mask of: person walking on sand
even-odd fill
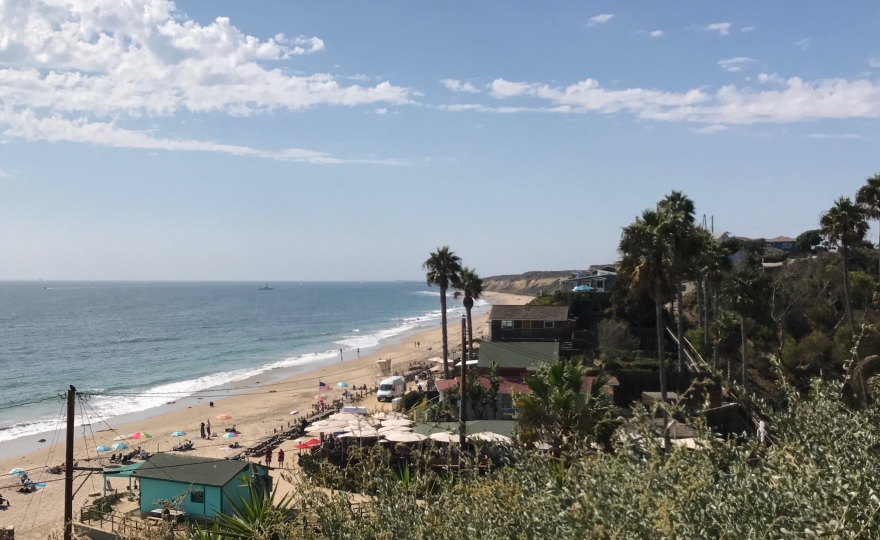
[[[265,456],[266,463],[266,467],[271,465],[272,455],[272,450],[271,448],[267,448]]]
[[[284,457],[285,455],[283,449],[279,449],[277,456],[278,466],[279,468],[283,468]]]
[[[208,438],[210,440],[212,433],[211,428],[211,424],[209,418],[206,425],[207,436],[207,440]]]
[[[203,421],[200,425],[200,434],[202,439],[205,439],[206,432],[205,429],[206,427],[204,422]]]

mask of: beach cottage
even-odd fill
[[[243,477],[252,477],[251,463],[242,461],[179,455],[171,453],[157,453],[130,474],[140,482],[140,512],[149,513],[163,506],[156,501],[163,500],[168,501],[184,495],[180,509],[189,516],[212,518],[218,513],[231,513],[230,498],[237,503],[240,497],[247,501],[249,496],[249,491]],[[254,464],[267,489],[271,491],[271,479],[265,466]]]

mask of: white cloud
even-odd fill
[[[747,57],[735,57],[733,58],[718,60],[717,64],[726,71],[731,72],[737,72],[741,71],[744,64],[750,63],[755,61],[754,59]]]
[[[650,37],[661,37],[665,36],[665,33],[661,30],[654,30],[649,33]]]
[[[290,38],[280,33],[265,40],[244,34],[223,16],[203,25],[187,18],[170,0],[11,0],[4,3],[0,17],[0,105],[6,111],[27,112],[29,121],[47,120],[46,126],[62,126],[56,121],[62,119],[89,124],[95,117],[112,118],[150,116],[172,116],[180,112],[214,113],[245,116],[279,109],[298,110],[321,105],[351,106],[384,103],[401,104],[411,102],[412,91],[384,81],[375,85],[341,85],[332,74],[320,73],[305,75],[287,70],[284,65],[269,65],[324,50],[321,38],[302,36]]]
[[[4,171],[0,170],[0,178],[9,178],[10,176],[9,174]]]
[[[587,26],[595,26],[606,23],[611,20],[615,16],[612,14],[601,14],[596,16],[592,17],[588,20]]]
[[[811,41],[809,38],[805,38],[800,40],[793,43],[793,45],[805,50],[809,47]]]
[[[57,114],[39,117],[30,108],[20,112],[13,112],[7,109],[0,112],[0,123],[7,128],[1,133],[6,137],[34,141],[88,143],[107,147],[175,151],[195,151],[224,153],[233,155],[322,164],[365,163],[391,165],[404,165],[405,161],[388,159],[346,159],[338,158],[326,153],[303,149],[293,148],[276,151],[262,150],[250,147],[207,141],[161,138],[154,137],[149,131],[139,131],[121,128],[110,122],[90,122],[84,119],[69,120]]]
[[[850,133],[833,134],[819,133],[814,133],[806,135],[807,138],[818,139],[859,139],[863,138],[859,135]]]
[[[442,79],[440,82],[448,89],[454,92],[478,93],[480,92],[472,83],[468,82],[463,82],[459,80],[453,79]]]
[[[827,79],[809,82],[796,77],[783,79],[775,75],[760,74],[759,81],[776,83],[769,90],[756,91],[749,87],[740,88],[734,85],[724,86],[712,93],[703,88],[675,92],[641,88],[614,90],[603,88],[595,79],[589,79],[564,87],[555,87],[544,84],[511,81],[496,79],[490,85],[490,95],[498,99],[519,98],[534,101],[532,105],[494,106],[479,104],[463,104],[440,106],[443,110],[506,113],[537,112],[570,113],[596,113],[609,114],[626,111],[640,118],[661,121],[680,121],[711,125],[753,124],[758,123],[787,123],[818,119],[880,118],[880,83],[865,79]]]
[[[731,23],[727,22],[720,23],[714,23],[700,28],[700,30],[707,31],[711,31],[718,32],[722,36],[727,36],[731,27]]]
[[[880,59],[878,59],[871,57],[868,61],[869,66],[873,68],[880,68]]]
[[[743,33],[747,33],[752,32],[756,29],[754,26],[746,26],[748,27],[744,27],[739,30]]]
[[[381,115],[385,115],[387,113],[387,109],[385,108],[378,108],[375,110],[375,114]]]
[[[703,127],[690,129],[692,132],[700,134],[713,134],[725,131],[729,128],[725,125],[717,124],[711,124]]]

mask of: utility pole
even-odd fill
[[[466,328],[466,321],[464,317],[461,319],[462,337],[461,373],[461,381],[459,386],[461,390],[460,409],[460,445],[462,450],[464,449],[466,436],[467,406],[467,358],[465,354]]]
[[[67,394],[67,418],[65,472],[64,528],[63,540],[72,540],[73,504],[73,476],[74,454],[74,434],[75,402],[76,390],[74,386],[70,384],[70,388]]]

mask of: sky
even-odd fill
[[[880,171],[880,3],[863,1],[622,3],[618,2],[282,2],[125,0],[5,0],[0,13],[0,280],[385,280],[422,278],[420,265],[437,246],[448,245],[482,275],[579,268],[615,260],[621,229],[672,189],[685,191],[716,230],[751,237],[793,236],[816,226],[820,215],[841,195],[852,196],[866,178]]]

